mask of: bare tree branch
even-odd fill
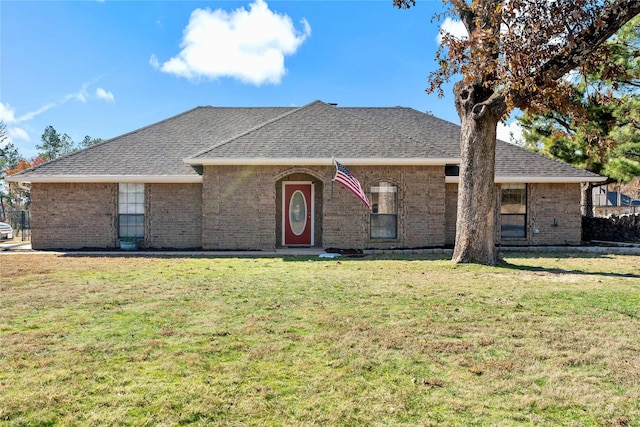
[[[476,28],[476,16],[469,5],[463,0],[452,0],[450,1],[466,28],[469,35],[473,34]]]
[[[600,18],[575,38],[575,43],[569,46],[547,61],[537,74],[536,82],[542,86],[547,82],[557,80],[586,61],[589,55],[595,51],[599,46],[612,36],[625,24],[640,13],[640,0],[617,0],[606,4]]]
[[[570,123],[569,123],[561,117],[555,114],[550,117],[554,120],[554,121],[563,127],[568,132],[566,133],[575,134],[575,130],[571,125]]]

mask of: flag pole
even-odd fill
[[[334,187],[335,175],[334,173],[334,178],[331,179],[331,194],[330,199],[332,202],[333,198],[333,193]],[[336,167],[335,162],[335,160],[333,156],[332,157],[332,166]]]

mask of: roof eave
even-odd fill
[[[236,165],[288,165],[297,166],[301,165],[318,166],[332,166],[335,159],[348,166],[376,166],[380,165],[391,166],[418,165],[439,165],[460,164],[460,158],[352,158],[341,157],[337,158],[186,158],[182,160],[186,163],[192,165],[213,166]]]
[[[9,182],[24,183],[203,183],[202,176],[198,175],[61,175],[21,176],[17,175],[15,176],[8,176],[4,179]]]

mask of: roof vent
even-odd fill
[[[339,104],[337,103],[329,103],[327,104],[335,107]]]

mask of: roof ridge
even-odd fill
[[[210,151],[223,146],[241,137],[249,134],[257,130],[267,126],[285,118],[310,106],[315,104],[320,103],[327,105],[322,101],[316,100],[301,107],[294,108],[294,109],[262,123],[229,138],[219,143],[202,150],[194,154],[188,156],[185,158],[195,158]],[[279,107],[282,108],[288,108],[286,107]]]
[[[106,140],[103,140],[98,143],[66,154],[47,161],[43,163],[22,171],[11,176],[18,176],[30,172],[35,171],[50,164],[54,164],[65,159],[75,156],[116,140],[142,131],[151,127],[158,125],[185,115],[199,109],[214,108],[210,106],[198,106],[188,110],[167,118],[161,120],[126,133]]]

